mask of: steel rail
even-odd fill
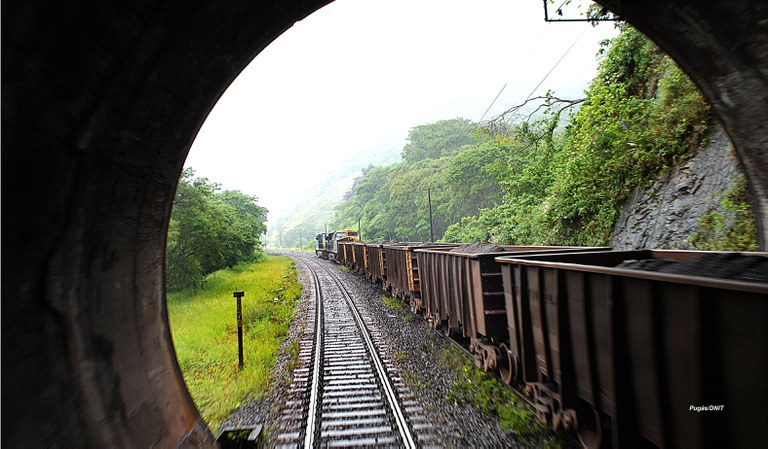
[[[309,408],[305,433],[304,447],[308,449],[314,447],[315,429],[317,422],[319,399],[321,363],[323,348],[323,318],[322,293],[318,275],[314,269],[308,263],[304,264],[312,275],[315,287],[315,308],[316,312],[315,321],[316,334],[314,348],[314,358],[312,380],[310,387],[310,395]]]
[[[411,432],[401,408],[396,394],[390,382],[385,368],[379,356],[372,339],[362,318],[346,288],[334,273],[326,267],[323,267],[330,275],[341,291],[355,319],[368,348],[371,357],[384,390],[393,415],[397,423],[404,447],[409,448],[417,448],[415,440]]]

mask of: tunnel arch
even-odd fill
[[[214,443],[185,389],[174,355],[166,318],[162,267],[166,229],[175,186],[189,148],[204,119],[232,80],[262,49],[293,24],[330,1],[326,0],[285,1],[233,0],[226,2],[148,0],[110,4],[32,0],[3,3],[2,185],[3,189],[2,270],[2,397],[4,408],[2,442],[10,446],[96,447],[206,447]],[[688,0],[599,0],[648,35],[677,60],[704,92],[734,141],[758,204],[761,246],[765,247],[768,218],[768,181],[761,178],[768,163],[768,9],[749,0],[723,2]]]

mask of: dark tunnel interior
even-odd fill
[[[325,0],[272,2],[267,0],[98,2],[4,1],[2,8],[2,300],[2,359],[3,445],[14,447],[209,447],[215,444],[184,386],[174,353],[166,317],[163,272],[166,231],[175,187],[188,151],[203,121],[230,83],[253,58],[287,28],[329,2]],[[597,0],[657,42],[688,73],[705,94],[734,143],[756,204],[760,245],[765,250],[768,236],[768,117],[768,3],[745,0],[726,2],[691,0]]]

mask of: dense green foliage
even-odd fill
[[[402,150],[402,159],[408,163],[415,163],[425,159],[438,159],[443,156],[448,156],[465,145],[477,142],[477,138],[471,134],[477,126],[469,120],[457,118],[450,120],[442,120],[432,124],[416,126],[410,130],[407,143]]]
[[[699,220],[699,229],[690,237],[693,249],[700,250],[758,251],[758,247],[755,217],[751,210],[747,195],[746,180],[742,177],[730,191],[725,193],[719,209],[704,216]]]
[[[237,191],[219,191],[219,186],[205,178],[195,178],[194,170],[190,168],[184,170],[179,182],[169,225],[166,259],[166,277],[168,291],[199,287],[206,275],[220,269],[234,266],[238,262],[255,260],[263,255],[260,248],[260,236],[267,230],[265,225],[267,210],[257,204],[256,198]]]
[[[524,404],[499,380],[476,368],[471,360],[454,347],[450,347],[443,350],[440,356],[440,361],[454,371],[458,379],[452,383],[446,398],[448,402],[465,404],[497,418],[499,423],[503,429],[510,430],[524,442],[534,444],[538,447],[560,447],[559,442],[549,434],[546,428]]]
[[[670,168],[690,157],[705,142],[712,115],[700,92],[678,66],[646,37],[625,24],[617,37],[602,46],[598,73],[582,99],[565,101],[548,92],[539,108],[545,112],[531,121],[513,122],[501,117],[478,130],[478,126],[460,118],[412,128],[400,163],[366,169],[342,204],[337,207],[336,226],[355,226],[361,221],[365,240],[429,240],[427,189],[431,190],[435,239],[451,242],[488,241],[501,244],[578,245],[601,246],[609,243],[617,217],[635,187],[646,185]],[[748,249],[754,223],[746,201],[728,202],[722,212],[706,217],[692,243],[701,248]],[[511,110],[532,106],[527,103]]]
[[[448,226],[465,216],[478,213],[479,209],[491,207],[502,199],[502,191],[491,173],[501,145],[479,133],[472,133],[476,125],[464,119],[452,119],[416,127],[410,130],[408,141],[403,150],[404,161],[383,167],[369,166],[355,182],[345,201],[338,206],[333,228],[356,227],[360,219],[364,240],[375,240],[428,241],[430,237],[428,192],[431,196],[434,233],[436,239],[441,237]]]
[[[276,361],[279,344],[286,336],[294,311],[296,300],[300,297],[302,288],[293,262],[285,257],[269,256],[263,263],[239,264],[233,268],[218,271],[209,275],[203,288],[185,290],[168,294],[168,315],[177,358],[186,384],[197,407],[208,425],[214,429],[249,396],[259,398],[266,394],[270,386],[271,368]],[[232,291],[245,291],[242,301],[244,337],[244,368],[238,370],[238,355],[236,301],[232,295]]]
[[[467,218],[447,230],[446,241],[465,241],[477,239],[484,229],[488,229],[487,238],[494,242],[514,244],[553,244],[604,245],[609,241],[614,224],[622,206],[634,187],[646,184],[696,149],[706,135],[709,110],[700,93],[683,72],[648,39],[631,28],[625,27],[620,35],[610,43],[600,64],[599,73],[586,93],[586,98],[562,134],[555,132],[560,114],[553,112],[531,125],[511,127],[510,141],[514,148],[501,163],[498,172],[505,195],[503,204],[484,211],[478,216]]]

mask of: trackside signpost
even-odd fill
[[[244,364],[243,355],[243,339],[242,316],[242,311],[241,300],[244,295],[244,291],[237,292],[233,292],[233,297],[237,298],[237,320],[238,342],[238,355],[239,359],[238,368],[242,369]]]

